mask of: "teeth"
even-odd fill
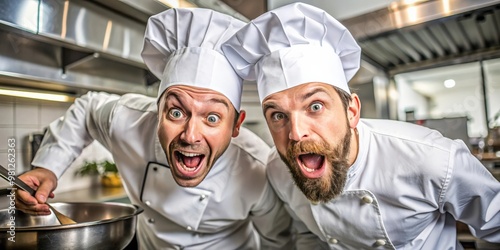
[[[306,171],[310,173],[315,171],[315,169],[312,169],[308,168],[304,165],[303,167]]]
[[[304,163],[299,160],[300,167],[301,165],[302,167],[306,172],[311,173],[315,171],[316,171],[316,169],[312,169],[307,167],[306,166]],[[303,153],[306,154],[313,154],[311,153]]]
[[[193,157],[201,155],[202,154],[193,153],[178,151],[179,153],[187,157]]]
[[[178,161],[180,165],[185,171],[192,172],[196,170],[198,168],[196,167],[190,167],[186,166],[180,158],[179,157]],[[177,151],[178,153],[183,155],[184,156],[189,157],[193,157],[202,155],[203,154],[192,153],[180,151]]]
[[[181,167],[185,170],[191,172],[195,170],[196,170],[197,167],[195,167],[191,168],[186,166],[181,162],[180,163]]]

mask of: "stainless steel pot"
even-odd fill
[[[53,207],[77,221],[77,224],[67,225],[60,225],[53,214],[46,216],[36,216],[25,214],[18,210],[13,210],[6,209],[0,210],[0,249],[104,249],[123,249],[129,244],[133,237],[135,232],[137,215],[143,212],[143,209],[135,205],[108,202],[100,203],[51,203]]]

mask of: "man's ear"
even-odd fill
[[[236,123],[233,129],[233,132],[232,137],[237,137],[239,134],[240,128],[246,116],[246,112],[244,110],[240,110],[240,113]]]
[[[361,105],[360,100],[358,95],[354,93],[351,94],[351,99],[347,108],[347,117],[350,128],[355,128],[359,122],[360,116]]]

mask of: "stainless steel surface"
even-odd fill
[[[37,29],[38,17],[38,0],[20,0],[16,1],[0,1],[0,23],[14,28],[20,29],[34,33],[36,33]]]
[[[130,63],[136,66],[145,68],[140,53],[142,49],[143,38],[145,30],[145,25],[89,3],[84,1],[46,0],[41,0],[40,5],[38,34],[44,36],[86,48],[93,51],[114,56],[125,59],[125,63]]]
[[[91,0],[88,2],[92,2],[106,7],[115,12],[120,13],[132,19],[142,21],[140,22],[146,23],[149,16],[156,14],[169,8],[155,0],[115,0],[111,1],[107,0]]]
[[[158,79],[149,72],[140,55],[147,20],[150,16],[170,8],[156,0],[120,0],[112,1],[94,0],[90,1],[76,0],[19,0],[17,1],[0,1],[0,40],[4,41],[0,47],[0,86],[28,88],[36,90],[47,90],[64,92],[76,96],[83,94],[90,90],[120,94],[137,93],[153,96],[157,96]],[[246,20],[246,18],[223,2],[216,0],[198,1],[201,7],[210,8]]]
[[[1,176],[6,180],[14,184],[24,191],[28,192],[30,195],[34,197],[36,193],[37,192],[30,187],[24,182],[16,176],[14,175],[9,175],[9,171],[7,169],[0,165],[0,176]],[[60,225],[76,224],[76,222],[53,207],[48,203],[46,203],[53,212],[55,215]]]
[[[0,40],[5,41],[4,46],[0,46],[0,83],[21,87],[59,91],[78,94],[87,90],[104,91],[119,94],[133,92],[156,96],[156,87],[146,84],[146,77],[148,73],[145,69],[136,67],[99,56],[95,57],[94,53],[84,53],[44,42],[14,33],[5,31],[0,29]],[[92,60],[77,60],[71,58],[84,58],[92,56]],[[66,67],[63,62],[67,63]]]
[[[52,204],[46,203],[52,211],[56,217],[60,225],[65,225],[76,224],[77,222],[60,212],[51,205]]]
[[[428,0],[404,6],[404,1],[393,2],[392,6],[374,12],[348,19],[342,21],[358,41],[362,49],[363,59],[377,66],[392,75],[398,73],[433,67],[491,58],[500,57],[500,0],[458,0],[454,1],[436,0]]]
[[[145,27],[145,23],[120,15],[115,12],[98,5],[85,1],[73,0],[69,1],[59,0],[22,0],[18,1],[0,1],[0,39],[5,42],[0,47],[0,84],[4,84],[35,89],[61,91],[78,95],[91,90],[122,94],[132,92],[155,96],[157,80],[146,68],[140,55]]]
[[[70,216],[81,223],[70,225],[58,225],[54,216],[31,216],[18,211],[14,214],[9,213],[8,209],[0,210],[0,249],[117,249],[121,249],[125,248],[134,236],[136,225],[136,216],[144,211],[136,205],[117,203],[54,203],[53,206],[57,209]],[[12,224],[11,216],[15,216],[15,242],[9,241],[10,233],[10,223]]]
[[[232,16],[245,22],[248,22],[250,19],[231,7],[229,5],[222,1],[218,0],[188,0],[191,2],[197,5],[197,6],[210,9]]]
[[[156,14],[169,8],[169,7],[161,3],[161,0],[115,0],[111,1],[107,0],[90,0],[90,2],[97,3],[107,7],[115,12],[120,13],[132,19],[138,20],[146,23],[149,16]],[[212,9],[239,19],[245,21],[249,21],[248,11],[238,8],[232,8],[232,6],[239,5],[240,0],[235,1],[207,0],[186,0],[184,1],[179,1],[179,7],[190,7],[195,6]],[[263,5],[263,2],[247,1],[244,6],[252,10],[261,7],[255,5]],[[253,14],[256,11],[252,11]]]

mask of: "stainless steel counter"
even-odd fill
[[[96,185],[88,188],[75,190],[56,194],[52,202],[110,202],[114,201],[130,203],[123,187],[104,187],[100,185]]]

